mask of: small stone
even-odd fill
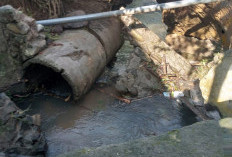
[[[24,22],[20,22],[16,25],[18,26],[20,30],[20,34],[24,34],[23,35],[27,34],[30,29],[29,25]]]
[[[36,22],[34,18],[31,17],[21,13],[21,21],[23,21],[28,24],[34,24]]]
[[[10,23],[6,25],[9,30],[17,34],[22,34],[23,35],[27,34],[30,28],[26,23],[21,22],[17,24],[13,23]]]
[[[223,53],[219,53],[215,55],[213,59],[214,63],[218,63],[224,58],[225,54]]]
[[[59,34],[63,32],[63,27],[60,25],[55,25],[57,26],[53,26],[50,31],[52,33],[59,33]]]
[[[219,112],[215,110],[216,111],[208,111],[207,110],[206,115],[211,118],[216,120],[220,120],[221,118],[220,113]]]
[[[37,30],[38,32],[42,32],[44,30],[44,26],[40,24],[37,24]]]
[[[68,23],[63,25],[63,28],[68,29],[74,29],[83,27],[88,25],[88,21],[84,21],[82,22]],[[85,15],[85,12],[82,10],[79,10],[72,12],[66,15],[66,17],[76,16]]]
[[[28,33],[28,32],[30,28],[28,25],[22,22],[21,22],[17,24],[11,23],[9,23],[6,25],[7,29],[8,29],[13,32],[17,34],[23,34],[23,35]]]
[[[38,40],[40,39],[36,40],[32,42],[28,45],[28,47],[23,54],[24,56],[24,60],[25,60],[34,56],[40,52],[40,50],[41,50],[45,47],[46,43],[46,41],[44,40]]]
[[[8,5],[0,7],[0,22],[5,23],[12,22],[14,21],[15,11],[16,11],[12,6]]]
[[[17,28],[17,24],[11,23],[10,23],[6,25],[8,29],[9,30],[14,32],[15,33],[20,34],[20,31],[18,27]]]

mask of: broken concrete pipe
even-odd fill
[[[103,70],[105,66],[113,57],[122,44],[121,31],[121,25],[118,19],[114,18],[109,18],[102,20],[94,21],[90,22],[88,30],[84,29],[74,30],[67,30],[63,32],[58,40],[57,40],[47,48],[41,52],[35,57],[27,61],[24,65],[25,73],[27,73],[27,70],[33,71],[33,68],[39,67],[43,66],[51,70],[52,69],[55,73],[59,73],[67,83],[68,83],[72,90],[74,100],[77,100],[90,89],[92,85]],[[43,76],[37,74],[37,80],[41,79]]]

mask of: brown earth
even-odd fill
[[[222,44],[226,48],[231,48],[232,44],[232,33],[231,35],[232,29],[232,0],[225,0],[206,4],[200,4],[192,6],[185,7],[167,10],[164,10],[163,14],[164,22],[168,27],[169,33],[188,36],[193,37],[200,39],[208,39],[216,41]]]
[[[91,13],[95,13],[107,11],[111,10],[113,8],[118,8],[119,6],[127,4],[131,2],[133,0],[87,0],[89,1],[83,0],[53,0],[49,1],[45,0],[24,0],[20,1],[10,0],[1,0],[0,2],[0,6],[7,5],[12,5],[13,7],[23,11],[24,12],[28,15],[38,20],[51,18],[55,18],[64,16],[64,15],[77,10],[82,10],[88,14]]]

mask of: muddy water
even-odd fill
[[[87,147],[98,147],[103,145],[120,143],[123,142],[144,137],[158,135],[168,131],[182,127],[196,122],[195,115],[190,111],[178,105],[175,101],[164,98],[163,96],[158,94],[145,99],[134,101],[130,104],[123,103],[111,96],[112,94],[116,95],[117,93],[112,87],[95,85],[93,89],[78,102],[74,103],[70,102],[65,102],[64,100],[46,95],[41,93],[32,95],[25,99],[15,101],[21,109],[26,109],[30,106],[29,114],[41,114],[42,122],[42,130],[44,131],[48,145],[47,157],[53,157],[66,152]],[[133,46],[127,41],[125,41],[123,48],[116,54],[117,60],[110,69],[106,69],[102,76],[97,80],[98,84],[103,83],[108,83],[112,75],[121,75],[126,69],[126,61],[130,58],[130,54],[133,50]]]
[[[103,145],[119,143],[134,139],[161,134],[170,130],[176,129],[196,122],[195,116],[188,110],[184,109],[171,100],[169,100],[160,95],[154,95],[153,97],[135,101],[130,104],[126,104],[116,100],[108,94],[103,93],[96,89],[92,89],[83,99],[76,103],[65,102],[61,99],[42,94],[36,94],[27,98],[26,100],[19,100],[16,102],[20,108],[25,109],[30,107],[29,114],[41,113],[42,121],[42,129],[45,133],[48,144],[48,148],[47,157],[53,157],[69,151],[86,147],[98,147]],[[114,93],[113,88],[105,87],[101,89],[107,92],[105,93]]]

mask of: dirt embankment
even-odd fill
[[[87,0],[89,1],[83,0],[49,0],[51,1],[43,0],[25,0],[19,1],[5,0],[1,0],[0,5],[1,6],[9,4],[18,9],[21,10],[27,14],[38,20],[44,19],[55,18],[64,16],[64,15],[77,10],[82,10],[88,14],[89,13],[94,13],[112,10],[113,9],[117,9],[121,6],[124,6],[132,2],[132,0]]]

